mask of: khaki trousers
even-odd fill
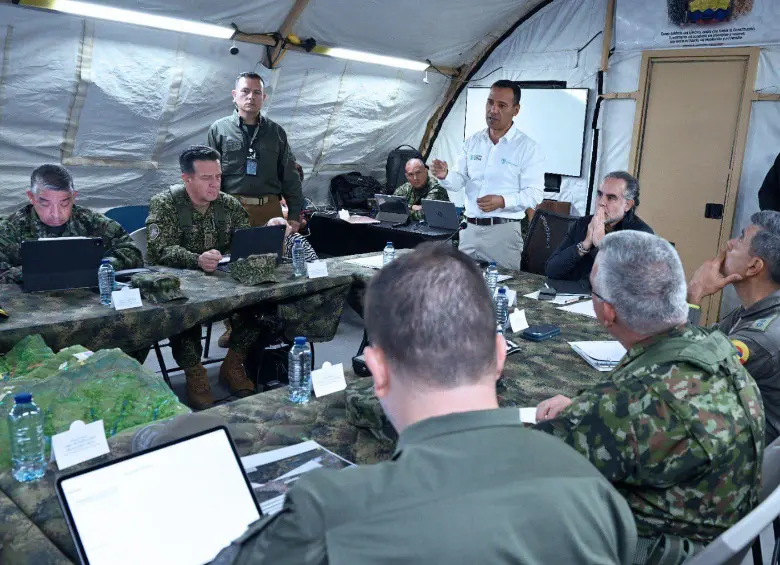
[[[249,215],[249,220],[252,227],[264,226],[271,218],[282,217],[282,210],[279,196],[275,195],[267,195],[260,197],[249,197],[237,195],[236,196]]]
[[[459,250],[465,253],[476,260],[488,262],[494,261],[499,268],[520,271],[521,255],[523,248],[523,240],[521,226],[521,221],[508,223],[485,226],[470,224],[460,234]]]

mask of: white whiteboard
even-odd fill
[[[517,127],[537,143],[546,159],[545,172],[577,177],[581,176],[581,171],[588,92],[588,89],[522,89],[521,109],[514,122]],[[485,108],[490,89],[485,87],[467,88],[467,100],[464,139],[487,127],[485,119]]]

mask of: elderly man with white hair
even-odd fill
[[[680,259],[671,244],[656,236],[632,230],[609,234],[603,240],[591,274],[594,308],[600,323],[628,350],[623,360],[606,379],[570,400],[560,395],[538,404],[536,429],[555,435],[586,456],[625,497],[635,516],[640,542],[633,563],[645,563],[650,554],[667,555],[665,563],[678,563],[736,523],[757,505],[764,441],[764,413],[758,386],[740,364],[735,349],[723,333],[687,324],[686,284]]]

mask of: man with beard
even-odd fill
[[[639,184],[636,178],[623,170],[607,174],[597,194],[595,214],[583,217],[573,224],[564,240],[549,258],[546,264],[546,275],[551,278],[577,281],[589,278],[600,244],[606,234],[626,230],[634,230],[653,234],[653,230],[636,215],[636,209],[639,204]]]

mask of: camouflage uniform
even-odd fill
[[[421,200],[424,199],[445,201],[449,201],[448,193],[439,183],[437,179],[429,173],[425,186],[419,190],[414,188],[410,182],[406,182],[398,187],[393,194],[395,196],[402,196],[406,198],[410,208],[415,205],[421,205]],[[424,217],[422,210],[410,213],[413,220],[422,220]]]
[[[118,223],[101,214],[74,204],[71,216],[62,232],[58,233],[40,221],[31,203],[0,222],[0,283],[22,283],[21,252],[21,242],[27,240],[35,240],[46,237],[102,237],[104,247],[104,257],[109,258],[115,270],[120,270],[141,267],[143,263],[141,251],[136,247],[129,235]]]
[[[233,230],[250,227],[246,211],[236,199],[224,193],[220,193],[218,199],[211,203],[205,214],[201,214],[193,206],[183,186],[177,185],[151,198],[149,215],[146,222],[147,232],[147,263],[177,268],[198,269],[197,256],[213,248],[223,254],[229,252]],[[172,354],[178,365],[183,368],[195,367],[200,361],[202,355],[201,328],[199,324],[170,338]],[[231,316],[232,331],[230,339],[230,348],[245,353],[259,337],[253,318],[253,313],[245,309]],[[181,225],[179,207],[186,203],[191,217],[191,227]]]
[[[536,424],[537,429],[556,435],[587,457],[622,493],[632,508],[640,537],[652,538],[665,534],[687,538],[696,542],[708,542],[736,523],[757,505],[764,444],[764,415],[759,391],[754,381],[740,365],[733,347],[723,334],[689,325],[682,329],[676,328],[633,347],[606,381],[583,392],[557,418]]]

